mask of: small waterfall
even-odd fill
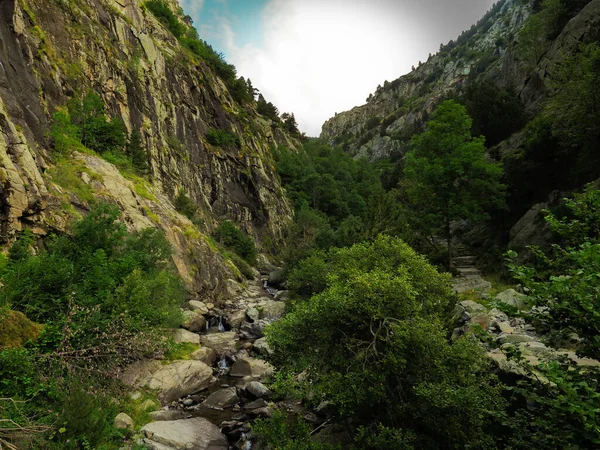
[[[269,285],[267,280],[264,280],[263,284],[263,288],[268,292],[269,296],[270,294],[273,298],[278,292],[278,290],[274,288]]]

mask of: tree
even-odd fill
[[[473,138],[471,134],[472,121],[465,108],[454,101],[449,100],[442,103],[436,110],[424,133],[414,137],[411,142],[411,151],[407,154],[404,171],[404,178],[401,183],[406,198],[411,207],[412,219],[417,226],[417,230],[429,236],[441,230],[448,244],[448,267],[451,263],[452,253],[452,241],[451,222],[459,219],[482,220],[488,217],[487,208],[504,206],[506,187],[500,182],[503,172],[501,167],[487,160],[483,138]]]
[[[329,401],[338,418],[348,418],[353,427],[364,429],[369,437],[382,433],[385,427],[394,431],[385,444],[371,445],[360,442],[357,448],[405,449],[480,448],[495,448],[491,439],[484,430],[494,422],[493,413],[502,408],[503,402],[483,351],[478,344],[465,337],[452,344],[448,343],[442,321],[455,302],[449,276],[440,274],[420,256],[399,239],[381,236],[372,242],[330,252],[328,266],[324,267],[317,254],[313,262],[323,271],[329,271],[325,290],[305,302],[299,302],[291,313],[267,329],[268,339],[274,350],[273,359],[280,371],[280,379],[290,378],[292,385],[311,392],[311,402]]]
[[[134,130],[131,134],[128,140],[126,147],[126,154],[130,157],[133,164],[137,171],[143,174],[147,173],[149,168],[148,165],[148,156],[140,133],[138,130]]]

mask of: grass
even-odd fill
[[[161,404],[156,395],[149,391],[142,391],[140,397],[136,399],[129,398],[123,402],[121,406],[124,412],[130,416],[133,420],[135,429],[139,429],[148,423],[152,422],[152,418],[150,412],[160,409]],[[150,405],[151,402],[155,404],[152,408]]]
[[[191,355],[201,347],[197,345],[190,343],[170,343],[164,356],[164,362],[170,362],[180,360],[187,360],[191,359]]]
[[[98,176],[78,162],[73,160],[62,159],[57,162],[55,166],[50,169],[49,173],[54,183],[68,191],[74,193],[81,201],[90,202],[94,200],[94,190],[87,184],[83,182],[80,176],[80,173],[85,172],[92,178],[97,178]]]

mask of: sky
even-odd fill
[[[200,36],[226,57],[227,61],[235,65],[240,75],[250,79],[255,87],[282,112],[294,113],[300,129],[309,136],[318,136],[325,121],[334,115],[365,103],[367,96],[386,80],[391,81],[410,71],[412,66],[427,60],[429,53],[438,52],[441,43],[447,43],[480,19],[496,0],[180,0],[183,10],[192,17]]]

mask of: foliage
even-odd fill
[[[486,82],[469,84],[459,101],[465,104],[469,116],[473,119],[472,132],[474,136],[483,135],[486,139],[486,144],[490,147],[495,145],[507,138],[513,133],[520,130],[525,124],[525,118],[524,107],[516,93],[511,89],[502,90],[489,80]]]
[[[331,401],[339,416],[352,418],[354,425],[390,427],[412,437],[411,444],[418,448],[461,448],[468,444],[473,447],[493,444],[483,430],[494,422],[491,415],[501,410],[502,404],[494,378],[489,374],[488,363],[481,349],[469,339],[462,339],[451,345],[446,340],[443,324],[445,315],[455,302],[448,277],[439,274],[420,256],[398,239],[379,237],[372,243],[364,243],[332,252],[327,288],[306,302],[298,303],[293,311],[267,329],[268,339],[274,350],[273,360],[283,373],[292,375],[302,373],[312,392],[312,402]]]
[[[271,103],[266,101],[262,94],[259,94],[257,104],[257,112],[262,115],[270,119],[276,123],[278,123],[282,120],[279,117],[279,112],[276,106]]]
[[[40,448],[94,448],[99,443],[116,439],[122,443],[123,436],[112,429],[111,424],[116,408],[112,400],[114,379],[124,365],[161,351],[160,329],[179,325],[181,320],[179,307],[183,302],[182,284],[171,268],[169,243],[157,229],[148,229],[128,234],[124,225],[118,222],[119,210],[114,205],[100,204],[82,220],[74,224],[71,236],[56,236],[47,239],[44,248],[33,251],[31,238],[27,234],[15,245],[2,276],[1,303],[27,316],[44,324],[38,339],[20,348],[0,350],[0,396],[24,403],[21,411],[10,412],[12,418],[26,425],[30,417],[36,418],[31,426],[46,428],[49,424],[54,432],[39,437],[44,441]]]
[[[215,231],[215,239],[226,247],[234,251],[248,263],[254,265],[256,262],[257,254],[257,250],[253,239],[241,230],[232,222],[228,220],[224,220]]]
[[[544,314],[539,318],[556,330],[576,332],[582,340],[581,353],[596,358],[600,358],[600,312],[598,308],[598,291],[600,287],[600,232],[598,225],[600,218],[600,192],[590,185],[582,194],[578,194],[571,200],[565,200],[570,214],[560,219],[547,211],[546,220],[550,227],[558,236],[558,243],[553,245],[548,255],[539,249],[535,251],[537,258],[534,266],[518,266],[512,263],[511,270],[515,277],[531,290],[530,298],[538,305],[549,308],[549,314]],[[510,256],[515,257],[515,253],[511,251]]]
[[[141,174],[145,174],[149,171],[148,156],[140,131],[134,130],[129,137],[126,144],[125,153],[131,160],[132,163],[137,172]]]
[[[176,197],[175,196],[174,205],[176,210],[187,217],[192,221],[196,215],[198,208],[194,201],[187,195],[184,187],[180,188]]]
[[[261,443],[271,450],[336,450],[340,448],[339,446],[313,443],[310,439],[310,427],[302,418],[298,417],[286,416],[282,411],[276,411],[271,418],[257,420],[253,426],[252,430],[258,437]]]
[[[177,39],[181,39],[187,31],[186,27],[179,20],[164,1],[160,0],[152,0],[144,3],[145,7],[152,12],[152,13]]]
[[[442,103],[436,110],[424,133],[414,137],[411,142],[411,150],[406,157],[402,187],[410,206],[411,217],[415,228],[426,235],[432,234],[436,230],[440,230],[448,241],[448,259],[451,260],[451,222],[460,219],[482,220],[488,217],[486,208],[501,208],[504,204],[505,186],[500,183],[503,171],[499,165],[487,161],[483,139],[473,138],[471,134],[472,121],[463,106],[449,100]]]
[[[240,148],[240,142],[239,138],[233,133],[229,131],[220,129],[209,129],[206,134],[206,138],[209,143],[216,146],[226,148],[235,147]]]
[[[600,434],[598,404],[600,400],[600,372],[597,368],[582,370],[572,362],[562,361],[552,361],[536,368],[548,380],[544,383],[533,377],[521,380],[513,390],[515,394],[526,400],[527,407],[517,409],[510,420],[512,431],[508,444],[510,449],[552,449],[561,448],[576,449],[597,448],[600,443]]]

